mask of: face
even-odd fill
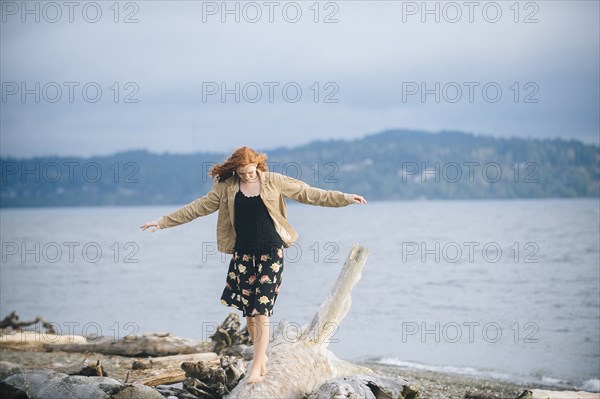
[[[257,164],[247,164],[249,165],[240,166],[236,169],[236,173],[240,178],[242,181],[247,182],[251,182],[256,181],[257,177],[257,175],[256,168]]]

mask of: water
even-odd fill
[[[533,381],[567,387],[576,386],[597,387],[600,373],[600,205],[598,199],[548,199],[540,200],[515,200],[380,202],[337,208],[312,207],[289,202],[288,218],[300,235],[297,246],[286,250],[283,280],[271,322],[283,320],[300,325],[308,323],[330,290],[353,243],[360,243],[371,251],[361,278],[353,292],[352,307],[341,325],[331,332],[329,348],[339,357],[353,361],[372,360],[403,366],[488,376],[520,382]],[[120,336],[160,331],[205,340],[233,309],[219,304],[230,257],[215,252],[216,213],[175,228],[142,234],[138,226],[180,207],[148,207],[1,209],[2,248],[0,310],[2,318],[14,309],[26,321],[40,315],[58,324],[63,332]],[[94,260],[99,249],[101,258]]]

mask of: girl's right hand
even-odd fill
[[[158,223],[158,221],[152,221],[146,223],[139,227],[144,231],[148,228],[153,227],[154,227],[151,231],[151,233],[153,233],[157,230],[161,229]]]

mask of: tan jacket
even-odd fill
[[[354,203],[353,195],[334,190],[325,190],[309,186],[306,182],[273,172],[263,172],[257,170],[261,185],[260,196],[273,219],[276,230],[284,242],[284,246],[288,247],[297,240],[298,234],[286,220],[286,207],[285,196],[305,204],[332,207],[343,207]],[[173,212],[158,219],[160,229],[177,226],[191,221],[196,218],[210,214],[218,210],[217,231],[217,247],[220,252],[233,254],[236,238],[234,223],[234,200],[239,187],[239,177],[235,175],[222,182],[215,182],[212,189],[205,196],[201,197]]]

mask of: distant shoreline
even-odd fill
[[[369,199],[369,204],[378,203],[376,204],[393,203],[423,203],[421,202],[433,203],[437,202],[444,203],[452,202],[456,203],[461,202],[481,202],[486,201],[491,203],[495,202],[540,201],[552,200],[559,201],[574,201],[578,200],[583,201],[593,200],[600,201],[600,197],[591,196],[587,197],[582,196],[578,197],[542,197],[520,198],[471,198],[441,199],[437,198],[429,199],[401,199],[391,200],[387,199],[383,200],[373,199]],[[175,203],[171,204],[143,204],[97,205],[82,204],[76,205],[55,205],[9,206],[0,206],[0,210],[29,210],[34,209],[38,210],[45,209],[106,209],[137,208],[150,208],[167,207],[176,208],[186,205],[186,203]],[[289,200],[286,203],[288,207],[305,206]]]

